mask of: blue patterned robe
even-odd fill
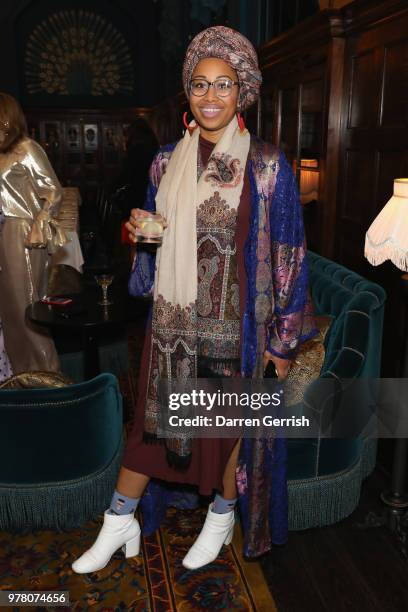
[[[244,316],[241,355],[242,376],[262,378],[263,370],[263,354],[266,349],[279,357],[290,358],[295,356],[299,344],[316,334],[308,288],[308,273],[302,211],[295,176],[283,153],[274,147],[251,136],[249,175],[251,190],[251,206],[249,232],[245,245],[245,262],[247,274],[246,308]],[[288,536],[287,481],[286,477],[287,455],[286,439],[278,437],[267,439],[243,439],[238,462],[237,481],[240,514],[244,532],[244,554],[249,557],[256,557],[270,550],[272,544],[284,544]],[[152,479],[142,499],[141,505],[144,517],[144,534],[149,535],[160,525],[168,505],[192,508],[197,504],[197,496]],[[129,282],[129,290],[132,295],[143,295],[151,292],[154,280],[155,255],[140,248]],[[151,166],[145,209],[154,211],[157,188],[176,144],[161,147]]]

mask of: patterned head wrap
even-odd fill
[[[217,58],[224,61],[236,71],[240,85],[240,90],[238,102],[238,108],[241,112],[246,109],[257,100],[262,80],[262,76],[259,69],[256,51],[250,41],[239,32],[224,26],[213,26],[199,33],[191,42],[187,50],[183,67],[183,85],[187,96],[189,96],[189,84],[194,70],[199,61],[205,58]]]

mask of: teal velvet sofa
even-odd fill
[[[49,528],[68,528],[80,525],[105,510],[110,501],[120,465],[122,449],[122,400],[116,379],[112,374],[104,373],[89,381],[61,388],[10,390],[0,390],[0,529]]]
[[[310,274],[310,289],[317,314],[331,315],[334,319],[325,340],[325,358],[320,377],[332,379],[380,378],[381,349],[384,306],[386,295],[382,287],[365,279],[352,271],[309,250],[308,259]],[[300,530],[334,523],[351,514],[358,504],[362,482],[375,467],[377,447],[377,440],[368,438],[333,439],[319,437],[306,439],[288,439],[288,482],[289,530]],[[355,405],[355,411],[361,410],[361,406]]]

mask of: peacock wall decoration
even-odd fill
[[[27,90],[31,95],[40,94],[100,96],[129,95],[133,93],[134,85],[134,69],[130,50],[121,32],[104,17],[90,10],[61,10],[51,15],[35,27],[27,41],[24,62],[24,70]]]

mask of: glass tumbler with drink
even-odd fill
[[[136,241],[143,243],[160,245],[162,242],[164,229],[167,225],[165,221],[161,216],[161,215],[140,209],[135,209],[135,214],[131,214],[136,224]]]

